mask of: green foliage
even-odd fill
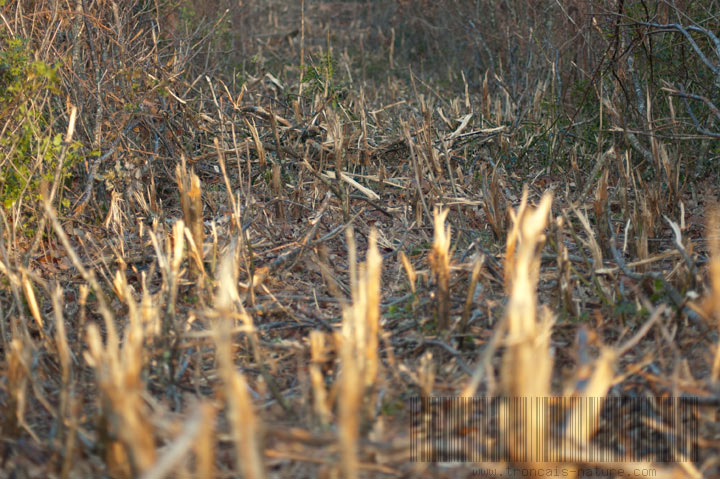
[[[182,3],[180,6],[180,18],[183,27],[189,31],[196,27],[197,21],[197,13],[194,7],[191,3]]]
[[[21,77],[25,74],[26,67],[29,63],[28,53],[24,42],[20,39],[10,39],[5,41],[3,47],[0,51],[0,105],[5,107],[9,99],[13,97],[21,81]]]
[[[0,201],[6,209],[12,208],[21,198],[35,200],[39,199],[39,186],[42,181],[52,182],[60,160],[65,161],[61,168],[61,179],[68,178],[70,168],[78,159],[78,143],[63,145],[63,135],[56,127],[52,107],[53,100],[58,92],[59,79],[57,67],[38,61],[31,60],[32,56],[27,42],[16,38],[0,38],[4,48],[0,48],[0,121],[4,127],[4,133],[0,140]],[[63,149],[67,150],[63,158]]]
[[[327,91],[329,96],[336,90],[333,86],[334,75],[337,63],[336,59],[328,52],[324,54],[311,57],[309,64],[305,65],[305,69],[303,73],[302,80],[303,84],[308,84],[315,93]]]

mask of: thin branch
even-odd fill
[[[698,26],[692,25],[685,27],[679,24],[661,24],[646,22],[637,22],[641,25],[665,30],[676,31],[682,34],[686,38],[701,60],[716,76],[719,84],[720,82],[720,67],[710,62],[689,33],[688,30],[699,32],[705,34],[715,44],[715,53],[720,61],[720,39],[709,30]]]
[[[716,133],[709,130],[705,128],[700,125],[698,120],[693,111],[692,108],[687,100],[688,96],[686,96],[683,88],[682,84],[680,85],[683,101],[687,110],[693,121],[697,130],[698,131],[706,135],[716,138],[720,138],[720,133]],[[717,109],[712,103],[709,104],[712,105],[711,110],[718,116]]]

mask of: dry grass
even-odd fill
[[[718,477],[716,408],[720,402],[720,212],[713,204],[718,168],[707,158],[718,153],[712,134],[712,91],[683,90],[675,62],[662,63],[638,47],[674,49],[685,37],[639,21],[634,8],[569,1],[540,8],[523,2],[235,2],[225,14],[223,1],[148,5],[128,1],[55,3],[11,2],[1,7],[3,42],[24,37],[35,60],[59,64],[57,85],[2,102],[2,171],[13,169],[19,150],[34,160],[17,173],[45,180],[0,209],[0,479],[35,477],[199,477],[478,477],[477,467],[511,475],[518,471],[572,470],[573,476],[652,468],[656,477]],[[682,10],[660,1],[658,21],[682,14],[709,21],[694,23],[700,50],[718,48],[707,38],[719,21],[698,5]],[[485,406],[417,416],[417,398],[486,398]],[[698,436],[680,445],[684,426],[698,423]],[[708,80],[708,73],[698,68],[688,89]],[[492,461],[473,456],[478,450],[500,452]],[[436,462],[410,461],[419,448]],[[422,427],[439,423],[442,442]],[[695,408],[667,408],[668,397]],[[474,426],[479,416],[489,420],[487,432]],[[16,136],[30,130],[37,142]],[[76,151],[80,160],[62,169]],[[682,109],[678,100],[698,102]],[[2,64],[0,79],[11,78]]]

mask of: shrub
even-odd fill
[[[7,210],[38,199],[40,182],[45,181],[51,182],[56,177],[61,181],[67,178],[71,166],[78,160],[78,144],[64,145],[57,112],[59,103],[59,82],[57,66],[50,65],[42,61],[33,60],[27,41],[17,38],[2,38],[3,47],[0,51],[0,123],[2,127],[0,138],[0,203]],[[26,216],[26,221],[32,218]]]

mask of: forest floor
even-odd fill
[[[701,162],[718,151],[706,137],[665,129],[663,135],[627,136],[618,97],[589,85],[559,104],[553,69],[531,83],[513,78],[525,60],[470,79],[463,72],[429,74],[433,56],[402,45],[398,23],[368,24],[373,7],[344,2],[271,3],[244,20],[264,27],[239,40],[222,21],[201,23],[183,9],[152,15],[119,1],[119,9],[88,1],[82,24],[54,15],[52,5],[30,11],[2,6],[7,38],[29,38],[39,57],[63,59],[53,79],[64,96],[42,87],[27,111],[56,111],[56,119],[33,127],[65,137],[57,158],[76,158],[71,175],[37,170],[36,195],[5,207],[0,245],[0,479],[40,477],[451,477],[582,476],[720,477],[718,407],[720,403],[720,213],[717,209],[717,168]],[[12,114],[22,101],[4,103],[5,164],[24,144],[13,127],[35,117]],[[422,403],[428,397],[529,398],[520,408],[502,401]],[[74,27],[85,33],[76,58],[71,34]],[[601,95],[595,109],[584,108],[583,95]],[[544,458],[524,456],[529,447],[552,453]],[[199,27],[184,38],[179,25]]]

